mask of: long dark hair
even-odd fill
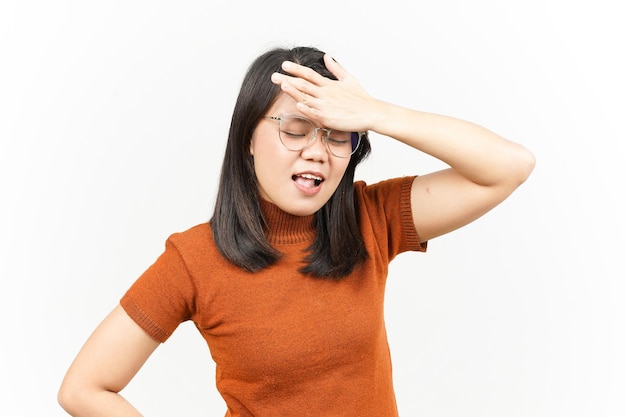
[[[292,49],[276,48],[262,54],[251,64],[244,78],[233,112],[214,212],[210,222],[215,242],[222,255],[233,264],[252,272],[260,270],[276,262],[282,254],[268,243],[265,233],[266,226],[260,204],[260,197],[249,144],[256,125],[279,94],[280,88],[270,81],[271,73],[282,72],[281,63],[286,60],[310,67],[323,76],[332,79],[336,79],[325,66],[322,51],[311,47],[297,47]],[[316,237],[309,250],[302,272],[313,276],[337,279],[346,276],[360,263],[368,257],[360,231],[357,210],[354,199],[353,184],[356,166],[371,152],[370,143],[366,132],[357,151],[353,154],[338,188],[329,200],[315,215]]]

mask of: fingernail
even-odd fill
[[[293,63],[289,61],[284,61],[282,64],[282,68],[286,70],[293,68]]]

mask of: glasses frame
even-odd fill
[[[298,116],[286,116],[282,117],[276,116],[264,116],[262,117],[277,121],[278,121],[278,134],[281,144],[290,151],[299,152],[303,151],[311,146],[314,142],[318,131],[322,131],[322,141],[326,146],[327,149],[330,154],[338,158],[350,158],[359,148],[364,132],[351,132],[351,142],[354,142],[354,135],[357,135],[356,144],[350,154],[346,156],[341,156],[334,153],[328,141],[333,130],[328,128],[318,127],[310,120],[304,117]],[[284,119],[299,119],[310,123],[314,130],[308,140],[308,142],[302,149],[293,149],[287,146],[283,141],[281,133],[281,125]]]

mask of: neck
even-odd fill
[[[315,227],[315,215],[301,216],[296,216],[285,212],[276,205],[265,200],[261,199],[261,207],[267,228],[267,232],[268,241],[272,244],[291,244],[300,243],[313,240],[316,232]]]

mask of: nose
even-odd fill
[[[312,141],[306,148],[301,151],[301,154],[304,159],[307,159],[319,161],[324,161],[328,159],[329,153],[324,138],[328,134],[326,130],[322,128],[316,128],[314,132],[314,137]]]

